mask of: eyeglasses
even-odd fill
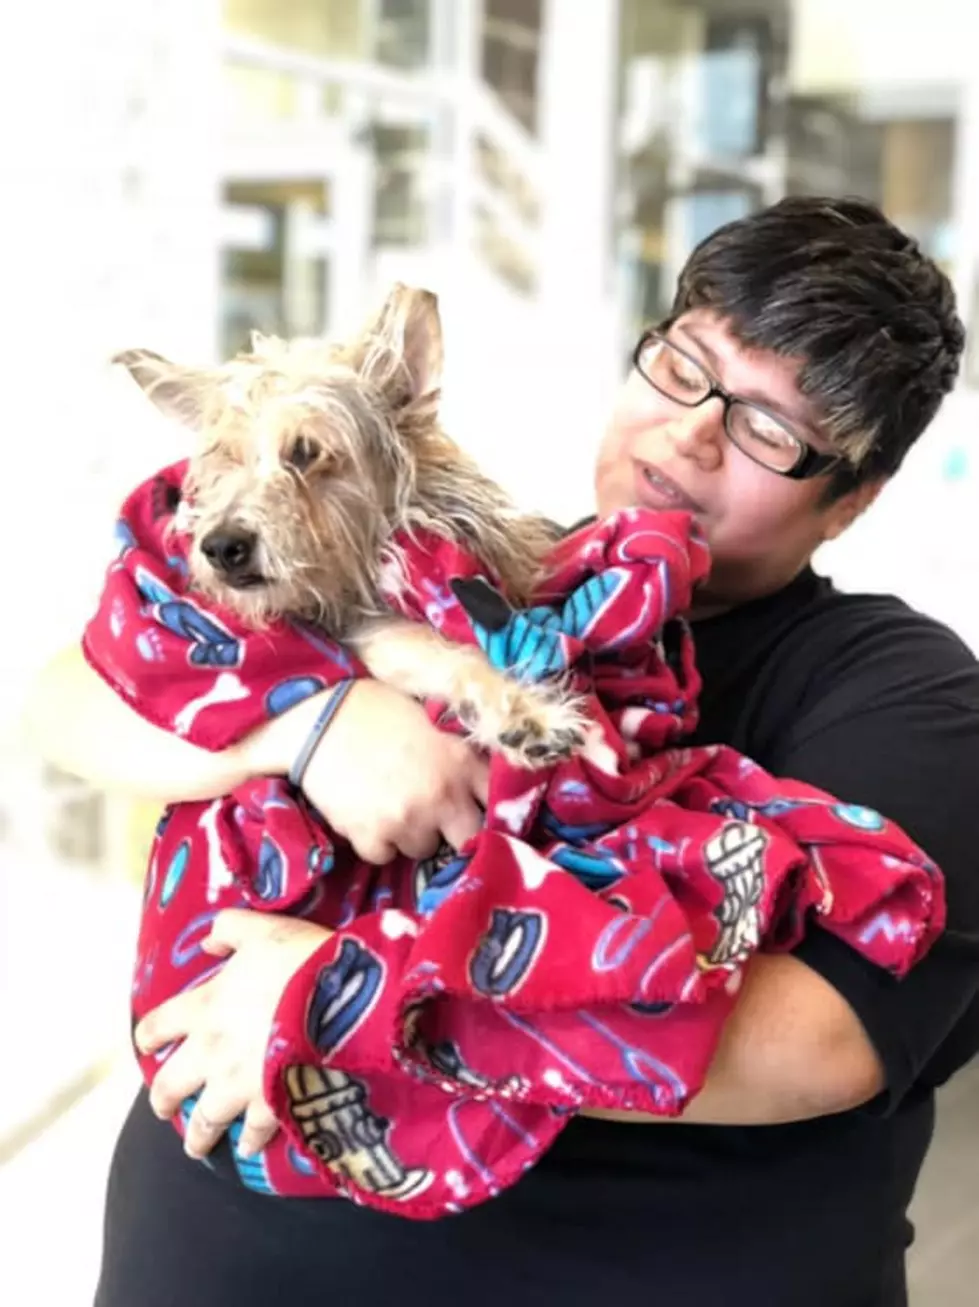
[[[759,405],[736,398],[715,382],[700,363],[658,331],[648,331],[640,339],[633,354],[633,363],[640,375],[663,396],[686,407],[695,408],[716,397],[724,404],[724,428],[728,437],[747,457],[776,474],[800,481],[824,474],[842,462],[842,455],[821,453],[793,432],[777,417]]]

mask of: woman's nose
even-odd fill
[[[700,461],[720,460],[726,437],[724,429],[724,405],[720,397],[714,397],[697,406],[679,410],[674,415],[668,427],[668,435],[677,451]]]

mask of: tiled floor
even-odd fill
[[[926,1163],[912,1212],[918,1233],[909,1264],[913,1307],[975,1307],[979,1300],[979,1060],[962,1072],[942,1091],[939,1100],[939,1123],[934,1144]]]

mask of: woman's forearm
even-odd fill
[[[288,770],[293,738],[302,739],[302,716],[286,724],[272,723],[242,743],[219,753],[203,750],[147,722],[106,685],[86,661],[78,645],[63,650],[44,667],[31,688],[22,723],[26,745],[53,764],[102,788],[162,802],[215,798],[254,775]]]
[[[702,1091],[693,1098],[679,1120],[689,1124],[734,1125],[769,1125],[805,1120],[846,1111],[866,1103],[885,1087],[886,1072],[860,1020],[843,997],[824,978],[790,955],[757,955],[749,965],[739,1001],[729,1017]],[[670,1119],[646,1114],[595,1110],[584,1114],[630,1123],[668,1124]]]

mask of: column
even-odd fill
[[[616,316],[614,265],[614,215],[619,57],[619,0],[545,0],[539,79],[539,133],[541,145],[543,215],[540,272],[540,303],[542,330],[540,385],[545,392],[549,427],[559,432],[568,512],[588,506],[591,465],[621,365]]]
[[[32,566],[11,572],[10,612],[41,594],[49,596],[0,652],[0,733],[8,710],[16,707],[20,682],[55,647],[77,636],[100,584],[118,498],[135,478],[182,450],[106,365],[114,349],[141,344],[185,357],[208,358],[214,349],[217,254],[219,12],[217,0],[91,0],[83,6],[65,8],[54,25],[45,9],[26,10],[0,53],[0,119],[8,129],[2,167],[7,242],[16,255],[5,271],[2,346],[7,373],[5,458],[9,484],[20,487],[2,521],[4,553],[30,555]]]

